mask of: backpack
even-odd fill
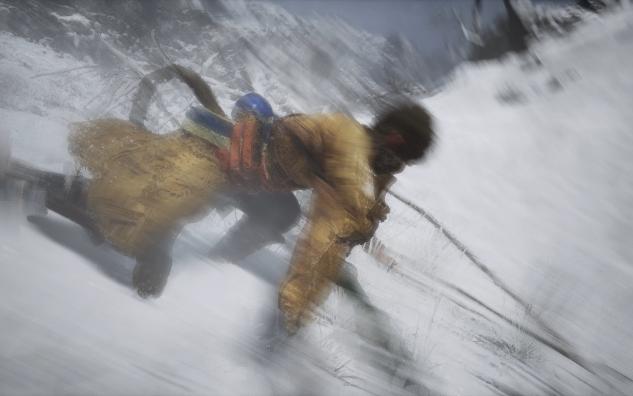
[[[265,187],[270,179],[267,173],[264,161],[266,144],[268,136],[268,132],[263,125],[253,117],[246,117],[236,123],[203,107],[193,107],[186,114],[182,129],[211,143],[216,149],[215,154],[224,170],[228,175],[232,183],[249,190]]]

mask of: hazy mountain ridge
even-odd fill
[[[22,37],[45,44],[58,51],[70,54],[82,60],[88,59],[106,70],[127,65],[111,49],[116,49],[129,58],[129,62],[138,66],[136,80],[140,71],[147,72],[173,61],[189,66],[207,78],[235,91],[218,93],[221,99],[234,99],[243,92],[254,90],[270,92],[272,101],[282,112],[315,110],[328,106],[344,111],[359,104],[375,104],[377,98],[387,96],[395,90],[416,94],[423,92],[424,70],[415,49],[402,38],[395,42],[354,29],[341,20],[315,16],[309,19],[294,16],[278,6],[262,2],[215,2],[167,1],[113,2],[62,0],[53,2],[21,1],[8,0],[0,11],[0,28]]]

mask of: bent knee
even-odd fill
[[[293,193],[260,193],[253,196],[241,197],[239,206],[245,213],[253,223],[259,223],[271,228],[280,233],[284,233],[297,223],[301,213],[300,206],[296,198]]]
[[[280,200],[277,212],[273,222],[282,233],[286,231],[296,224],[300,216],[301,212],[297,198],[291,193],[286,193]]]

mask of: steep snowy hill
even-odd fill
[[[426,102],[437,117],[442,132],[437,154],[426,165],[410,170],[400,178],[396,191],[411,198],[436,215],[472,249],[517,293],[530,303],[532,311],[570,341],[576,351],[590,360],[618,368],[630,378],[633,362],[629,351],[633,343],[631,299],[633,275],[631,240],[633,223],[630,214],[633,197],[633,138],[630,133],[633,84],[630,78],[633,42],[631,10],[586,24],[569,38],[542,43],[534,49],[542,65],[512,58],[499,65],[493,64],[479,68],[464,66],[449,89]],[[437,267],[451,280],[485,302],[503,310],[503,303],[490,295],[466,273],[452,264]],[[574,394],[586,394],[590,390],[567,387],[566,378],[554,388]],[[400,250],[412,245],[413,239],[399,238]],[[549,356],[537,364],[541,369],[548,367]],[[555,369],[546,376],[558,377],[560,373]]]
[[[436,118],[440,140],[432,158],[400,176],[393,192],[434,215],[482,261],[478,262],[453,245],[415,209],[391,197],[392,212],[369,253],[357,248],[350,257],[371,300],[390,317],[394,348],[408,351],[414,363],[407,369],[434,394],[459,395],[514,394],[633,394],[632,323],[633,251],[630,244],[633,161],[632,115],[633,11],[627,10],[590,21],[567,38],[541,43],[535,50],[541,64],[511,57],[501,64],[463,67],[445,91],[424,101]],[[129,286],[133,262],[106,247],[94,247],[82,230],[54,214],[26,221],[22,204],[2,195],[0,217],[0,394],[217,394],[222,395],[317,394],[408,394],[401,381],[379,369],[389,356],[376,357],[367,346],[366,324],[343,294],[334,292],[314,325],[279,355],[266,356],[265,324],[275,306],[275,286],[285,271],[298,228],[288,233],[288,245],[276,245],[236,265],[213,262],[205,257],[208,247],[240,214],[214,215],[185,229],[176,246],[174,275],[161,299],[141,301]],[[83,61],[8,33],[0,34],[0,133],[11,138],[13,156],[50,170],[72,171],[65,145],[68,122],[108,114],[125,116],[129,105],[121,74],[104,72],[89,59]],[[287,86],[259,85],[266,95],[289,98],[291,108],[304,105]],[[175,90],[163,91],[163,103],[176,115],[190,101]],[[220,86],[221,103],[230,104],[233,86]],[[367,119],[366,109],[358,109],[359,118]]]

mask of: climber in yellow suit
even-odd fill
[[[114,119],[94,120],[73,125],[69,145],[70,151],[80,165],[90,172],[92,178],[80,184],[74,198],[84,206],[79,215],[53,194],[47,200],[48,207],[76,221],[120,251],[137,259],[133,282],[141,294],[160,294],[167,276],[159,275],[171,267],[171,245],[183,226],[207,214],[214,207],[218,194],[234,191],[288,191],[312,189],[312,201],[307,223],[296,245],[287,275],[279,290],[279,305],[286,329],[293,332],[310,320],[312,309],[327,296],[331,283],[336,281],[346,256],[353,247],[368,240],[389,211],[383,197],[395,174],[424,156],[434,139],[432,120],[427,111],[418,104],[405,103],[385,110],[372,127],[363,126],[351,117],[340,113],[328,114],[292,115],[275,119],[266,142],[255,144],[257,161],[248,172],[235,174],[231,164],[236,145],[235,135],[239,125],[257,125],[257,121],[247,114],[238,121],[226,145],[185,127],[164,135],[157,135],[129,121]],[[202,112],[214,112],[218,102],[205,100],[198,83],[196,95],[206,107]],[[185,68],[179,72],[193,78]]]

